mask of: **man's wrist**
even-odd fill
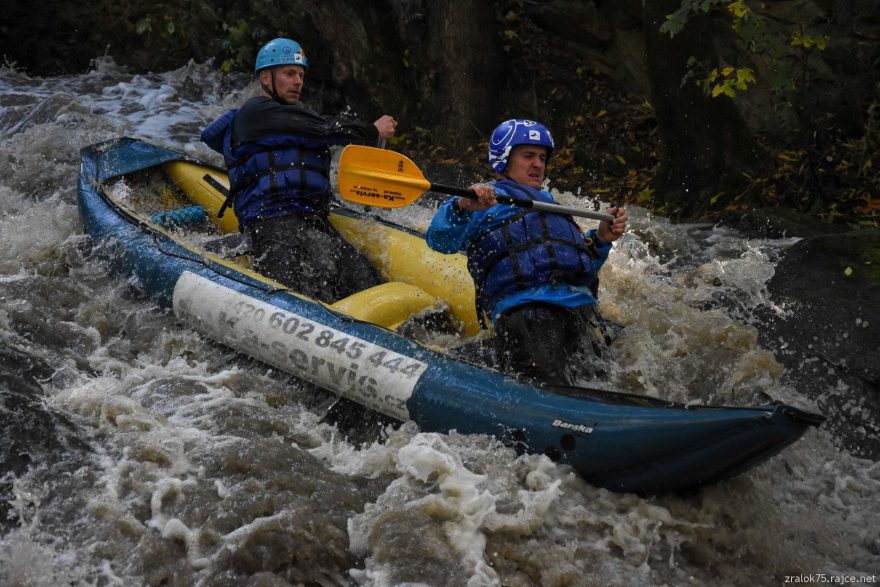
[[[471,213],[472,211],[471,209],[463,207],[461,204],[463,200],[468,199],[461,197],[456,197],[454,204],[453,204],[457,211],[464,213]]]
[[[462,199],[459,197],[454,199],[450,207],[451,209],[451,216],[453,220],[465,221],[469,220],[472,213],[471,211],[460,207],[459,203]]]

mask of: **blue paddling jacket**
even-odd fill
[[[458,209],[454,199],[445,203],[435,216],[427,234],[427,242],[433,249],[446,253],[465,251],[468,258],[468,269],[475,283],[477,312],[480,317],[485,310],[493,322],[505,311],[523,304],[540,302],[572,307],[595,303],[598,286],[598,271],[610,252],[611,244],[600,244],[594,230],[585,235],[577,224],[568,216],[537,211],[499,204],[483,211],[469,212]],[[497,193],[516,197],[556,203],[551,194],[508,180],[493,182]]]
[[[296,214],[305,215],[326,214],[332,193],[329,178],[331,157],[329,146],[374,141],[378,135],[376,127],[356,121],[328,120],[298,105],[283,105],[263,96],[250,99],[241,109],[228,111],[202,131],[202,140],[211,148],[223,154],[230,180],[230,190],[235,213],[242,227],[257,219]]]

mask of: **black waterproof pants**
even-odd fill
[[[520,374],[549,384],[576,385],[588,380],[604,377],[605,372],[601,365],[601,359],[605,354],[610,341],[604,322],[595,304],[572,308],[546,304],[528,304],[513,308],[500,316],[495,325],[495,343],[500,370]]]
[[[247,225],[244,232],[252,252],[255,270],[287,286],[297,292],[330,303],[382,282],[377,272],[370,262],[342,237],[324,216],[285,216],[257,220]]]

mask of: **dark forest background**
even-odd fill
[[[133,71],[162,71],[209,60],[229,74],[250,72],[258,48],[271,37],[288,36],[301,42],[311,63],[304,100],[316,109],[332,114],[348,106],[365,119],[389,112],[401,120],[400,136],[390,145],[424,163],[455,165],[464,175],[485,176],[484,154],[487,136],[497,123],[513,116],[542,120],[554,133],[558,145],[550,171],[554,186],[641,204],[677,219],[713,219],[768,208],[779,208],[825,224],[876,228],[880,211],[880,4],[874,0],[804,0],[769,2],[702,0],[533,0],[383,0],[372,2],[333,0],[269,0],[261,2],[116,0],[68,1],[48,0],[38,7],[21,1],[5,9],[0,31],[4,60],[36,76],[87,71],[93,58],[107,54]]]

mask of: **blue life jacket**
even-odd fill
[[[483,311],[492,312],[499,301],[516,292],[548,284],[565,284],[588,287],[597,295],[598,278],[592,259],[600,257],[592,240],[584,237],[581,228],[568,216],[523,209],[523,211],[503,220],[489,231],[469,242],[467,247],[468,269],[472,276],[477,290],[476,298],[478,315]],[[513,196],[554,203],[551,194],[508,180],[493,182],[497,189]]]
[[[287,215],[293,213],[309,215],[326,213],[331,196],[329,176],[331,156],[325,140],[293,134],[280,134],[237,145],[233,144],[233,127],[236,110],[230,110],[202,131],[202,139],[209,147],[223,154],[230,179],[230,192],[234,200],[234,211],[242,227],[256,219]]]

